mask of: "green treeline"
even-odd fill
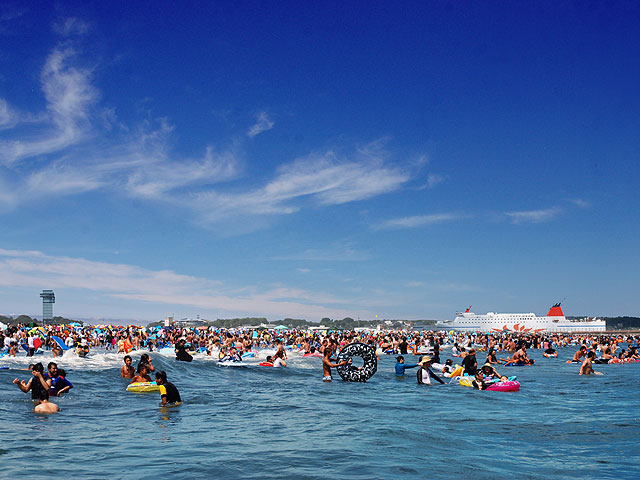
[[[37,317],[31,317],[27,315],[20,315],[14,318],[9,316],[0,315],[0,322],[8,325],[12,325],[21,324],[33,326],[42,326],[42,321],[37,319]],[[55,316],[52,321],[48,322],[48,324],[58,325],[59,324],[68,324],[73,322],[84,323],[79,321],[72,320],[59,316]]]

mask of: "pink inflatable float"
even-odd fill
[[[505,382],[500,382],[494,383],[487,387],[486,390],[511,392],[512,391],[518,391],[520,387],[520,383],[517,381],[507,381]]]

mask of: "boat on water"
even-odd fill
[[[606,330],[606,322],[600,319],[587,317],[582,319],[567,319],[562,310],[560,303],[556,303],[549,310],[546,316],[537,316],[533,313],[499,313],[489,312],[480,316],[470,311],[471,307],[467,308],[464,312],[457,312],[454,320],[447,320],[436,323],[436,327],[453,330],[489,332],[517,332],[528,333],[551,332],[597,332]]]

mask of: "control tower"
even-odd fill
[[[55,296],[53,290],[43,290],[40,296],[42,298],[43,306],[43,324],[50,323],[53,319],[53,305],[55,302]]]

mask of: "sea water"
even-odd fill
[[[50,353],[34,357],[0,358],[0,381],[1,387],[0,408],[0,470],[2,478],[207,478],[384,479],[388,478],[561,479],[640,479],[640,363],[620,365],[594,365],[604,376],[578,376],[579,364],[565,364],[577,348],[560,349],[559,359],[546,359],[537,351],[529,351],[537,364],[531,367],[497,367],[502,374],[519,376],[520,392],[477,391],[457,384],[418,386],[413,368],[402,379],[394,375],[394,356],[381,356],[376,374],[366,383],[343,383],[335,373],[333,383],[322,382],[321,358],[306,358],[290,353],[287,368],[258,367],[255,360],[246,368],[219,367],[213,357],[196,356],[192,363],[177,362],[171,355],[151,354],[156,370],[164,370],[180,391],[184,405],[161,409],[159,394],[135,394],[126,392],[127,380],[120,378],[122,354],[98,352],[83,360],[70,353],[56,360],[74,386],[69,396],[54,399],[62,411],[53,415],[35,415],[29,394],[23,394],[11,380],[32,378],[31,372],[19,370],[34,361],[50,362]],[[479,364],[484,360],[483,352],[478,353]],[[135,364],[141,354],[133,354]],[[407,355],[407,364],[415,360]]]

